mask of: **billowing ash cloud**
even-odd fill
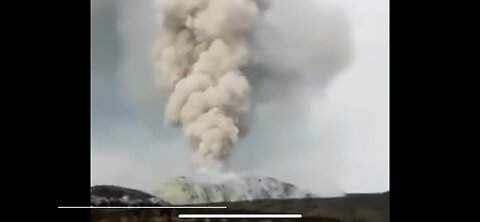
[[[237,141],[236,148],[227,152],[230,156],[229,168],[238,172],[254,172],[292,182],[297,185],[331,195],[338,193],[339,176],[338,169],[343,166],[344,155],[339,141],[345,141],[343,131],[336,132],[336,125],[328,121],[315,121],[323,113],[312,113],[311,107],[313,103],[317,104],[321,95],[341,70],[348,66],[350,60],[352,43],[348,19],[341,8],[336,8],[332,1],[320,0],[276,0],[262,10],[255,19],[253,32],[244,35],[249,47],[247,64],[240,71],[248,80],[250,87],[250,111],[237,116],[236,126],[242,139]],[[165,118],[170,116],[169,97],[179,79],[174,82],[167,81],[169,76],[161,73],[161,50],[173,37],[166,32],[165,27],[157,25],[155,16],[163,13],[163,9],[153,7],[153,1],[141,1],[119,0],[114,2],[118,5],[117,28],[121,52],[118,64],[119,90],[127,108],[132,110],[137,115],[129,117],[135,120],[134,127],[115,120],[115,130],[126,129],[111,147],[132,149],[125,155],[129,161],[128,176],[116,166],[106,166],[97,170],[105,169],[105,173],[97,177],[102,179],[115,177],[135,178],[134,182],[130,179],[123,181],[129,186],[150,190],[157,186],[159,181],[181,174],[192,174],[197,167],[191,168],[190,161],[184,159],[188,152],[177,128],[163,126]],[[187,17],[188,23],[180,26],[193,27],[193,20]],[[174,3],[178,5],[183,1],[165,1],[161,4]],[[166,169],[171,169],[160,174],[153,169]],[[176,121],[166,118],[170,122],[182,123],[181,118]],[[106,170],[114,168],[118,175]],[[190,67],[198,60],[189,60]],[[154,75],[152,64],[156,64],[156,72]],[[156,56],[151,53],[154,44]],[[99,155],[111,158],[111,154]],[[227,156],[221,156],[225,162]],[[125,141],[133,141],[133,145]],[[150,179],[158,177],[158,181]]]
[[[193,160],[195,164],[201,167],[220,169],[228,158],[240,134],[239,121],[249,112],[251,104],[251,87],[243,71],[252,61],[251,36],[263,12],[269,5],[267,1],[250,0],[157,0],[157,4],[161,22],[161,29],[154,50],[155,63],[157,70],[156,83],[170,94],[165,113],[165,121],[170,124],[181,124],[185,135],[194,151]]]

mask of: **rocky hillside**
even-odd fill
[[[165,182],[160,188],[153,192],[154,195],[170,203],[179,205],[188,204],[196,204],[222,202],[245,201],[263,199],[273,199],[302,198],[313,197],[314,195],[300,189],[294,185],[271,177],[251,175],[239,175],[231,173],[224,173],[220,174],[201,174],[191,177],[179,177],[173,178]]]
[[[311,198],[269,199],[215,203],[215,205],[227,206],[227,209],[118,209],[114,210],[110,209],[92,209],[92,221],[102,221],[106,222],[123,221],[179,221],[178,216],[179,213],[300,213],[304,216],[299,221],[341,221],[385,222],[389,221],[389,193],[367,194],[351,194],[343,197],[331,198]],[[96,186],[92,188],[92,205],[99,206],[162,206],[171,204],[153,195],[141,191],[115,186]],[[291,219],[283,221],[293,221]],[[204,206],[209,204],[201,204]],[[248,221],[256,221],[252,219]]]

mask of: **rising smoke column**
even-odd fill
[[[249,38],[263,11],[269,6],[268,1],[260,0],[156,0],[161,20],[161,31],[154,50],[155,63],[158,73],[157,78],[159,85],[170,93],[165,114],[166,123],[182,126],[185,135],[194,150],[193,161],[197,166],[210,168],[221,168],[230,155],[231,151],[239,136],[239,121],[250,109],[250,86],[242,70],[252,61]]]

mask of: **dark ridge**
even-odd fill
[[[118,186],[110,185],[100,185],[98,186],[91,187],[91,205],[94,206],[151,206],[166,205],[170,203],[168,203],[148,193],[138,190]]]
[[[156,197],[152,195],[142,191],[123,187],[111,185],[98,185],[100,186],[95,186],[91,188],[91,195],[93,195],[97,197],[116,198],[122,198],[126,196],[131,199],[148,199]]]
[[[172,221],[178,220],[177,215],[181,213],[196,213],[200,214],[204,213],[208,214],[225,213],[241,214],[258,213],[262,214],[267,213],[301,213],[303,218],[287,221],[319,221],[342,222],[389,222],[389,202],[388,195],[382,194],[363,194],[334,198],[318,198],[296,199],[281,199],[261,200],[207,204],[202,205],[228,206],[226,209],[128,209],[124,210],[96,209],[92,210],[92,221],[106,221],[110,222],[117,221],[121,221],[122,217],[131,218],[133,221],[139,215],[147,221],[152,221],[160,215],[166,215],[167,218],[162,218]],[[237,220],[226,220],[229,221],[239,221]],[[260,222],[266,220],[256,220]]]

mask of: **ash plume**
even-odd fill
[[[268,1],[253,0],[156,0],[161,22],[161,35],[159,35],[154,48],[154,57],[157,74],[156,81],[160,87],[169,93],[165,114],[165,123],[182,126],[185,136],[193,149],[193,162],[200,167],[220,169],[228,159],[240,133],[239,122],[243,116],[249,112],[251,104],[251,88],[243,70],[252,62],[251,35],[263,12],[269,5]]]
[[[293,1],[277,0],[272,2],[271,6],[261,14],[262,19],[253,32],[250,56],[254,56],[254,64],[241,72],[247,76],[251,89],[251,106],[248,115],[238,120],[237,125],[241,139],[229,153],[228,168],[237,172],[254,172],[291,182],[304,188],[317,191],[324,196],[333,196],[338,195],[341,183],[338,171],[342,166],[345,156],[342,145],[337,140],[344,141],[344,131],[331,131],[337,128],[329,121],[316,122],[314,116],[325,116],[321,113],[311,114],[312,103],[317,103],[322,94],[348,65],[352,54],[353,39],[351,39],[348,14],[343,13],[343,8],[335,8],[336,4],[325,4],[331,1],[321,0],[297,0]],[[129,151],[125,158],[128,163],[128,178],[135,178],[134,182],[125,179],[125,184],[148,190],[157,188],[159,182],[180,174],[189,175],[197,172],[198,167],[191,167],[191,161],[184,161],[189,152],[179,129],[163,126],[169,95],[172,89],[167,86],[166,76],[159,71],[160,58],[152,56],[152,46],[157,43],[157,53],[162,39],[168,38],[162,27],[155,23],[160,10],[153,7],[153,1],[138,1],[120,0],[111,2],[118,4],[117,29],[120,46],[118,68],[118,93],[126,109],[131,111],[132,124],[119,123],[119,128],[128,127],[128,131],[119,136],[125,140],[116,140],[116,147],[139,147],[143,152]],[[100,178],[109,178],[125,174],[124,170],[116,170],[117,174],[107,171]],[[156,169],[170,169],[159,174]],[[129,140],[135,141],[134,145],[124,142]],[[153,69],[154,62],[157,67],[155,76]],[[106,152],[102,157],[111,158]]]

